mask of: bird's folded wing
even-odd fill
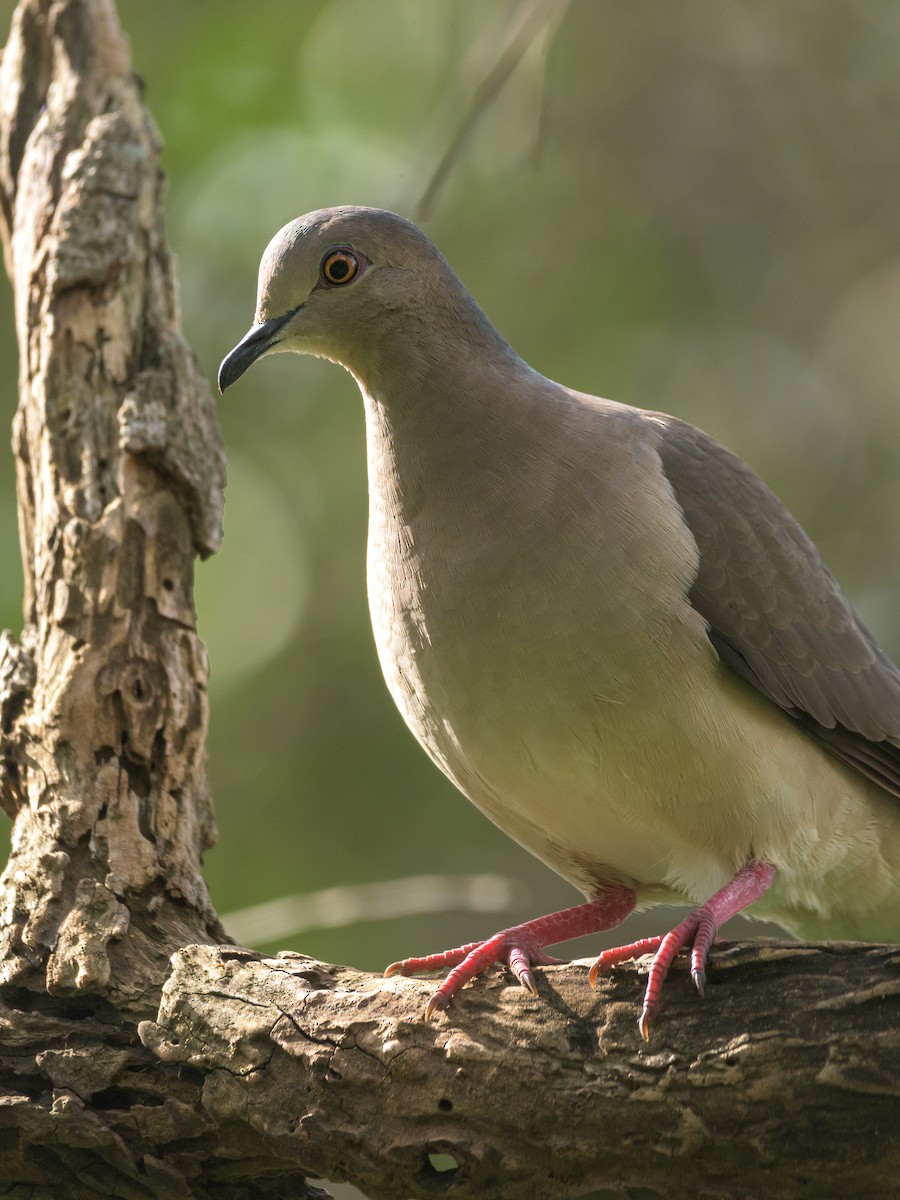
[[[703,432],[665,414],[647,413],[644,417],[655,426],[662,465],[699,549],[700,565],[689,599],[708,624],[708,636],[723,662],[780,707],[831,752],[900,798],[900,673],[855,612],[809,538],[772,491],[741,460]]]

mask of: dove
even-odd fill
[[[689,905],[693,911],[670,932],[602,952],[590,970],[591,980],[627,959],[652,954],[638,1027],[646,1040],[672,960],[687,951],[694,983],[703,991],[710,949],[722,922],[738,913],[775,922],[797,937],[894,941],[900,939],[900,672],[856,613],[809,538],[775,495],[747,465],[708,435],[677,418],[577,392],[533,370],[498,332],[432,242],[410,221],[382,209],[348,206],[309,212],[277,232],[261,258],[254,325],[221,363],[218,386],[224,393],[262,356],[286,350],[323,357],[346,368],[357,380],[365,408],[369,500],[368,595],[375,642],[388,689],[409,728],[439,768],[489,819],[581,891],[585,903],[507,928],[480,942],[393,964],[387,973],[448,970],[425,1009],[430,1017],[493,962],[503,963],[537,996],[535,967],[555,961],[545,947],[618,925],[631,911],[655,905]]]

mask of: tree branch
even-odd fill
[[[760,943],[719,947],[709,999],[701,1003],[684,972],[671,982],[651,1047],[645,1049],[635,1028],[641,985],[635,968],[622,970],[591,993],[583,966],[544,968],[537,1001],[502,972],[463,993],[448,1016],[426,1025],[420,1015],[433,983],[379,978],[294,955],[268,960],[246,951],[191,948],[176,956],[156,1025],[141,1026],[143,1041],[159,1058],[203,1072],[205,1110],[218,1122],[249,1126],[286,1156],[331,1179],[350,1178],[374,1197],[430,1197],[441,1191],[462,1198],[605,1197],[664,1196],[669,1200],[696,1200],[696,1196],[880,1197],[900,1166],[900,1080],[897,1031],[900,1014],[900,949],[893,947]],[[865,1163],[847,1148],[865,1144]]]
[[[245,1200],[322,1195],[304,1176],[351,1178],[375,1197],[580,1197],[688,1196],[881,1197],[900,1169],[899,950],[885,947],[758,944],[718,949],[710,998],[701,1005],[686,980],[673,979],[649,1049],[635,1029],[640,985],[636,968],[622,968],[593,995],[578,965],[543,970],[540,1003],[496,972],[466,991],[447,1015],[428,1025],[419,1016],[431,983],[374,977],[292,955],[273,960],[226,945],[199,867],[214,833],[206,774],[206,661],[194,627],[192,563],[219,545],[224,465],[210,391],[179,331],[173,269],[164,241],[158,137],[142,104],[111,0],[21,0],[0,70],[0,231],[15,292],[21,390],[14,430],[26,589],[24,633],[0,641],[0,800],[14,819],[13,848],[0,891],[0,1195],[31,1200]]]

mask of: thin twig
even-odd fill
[[[421,221],[427,220],[433,212],[440,193],[474,130],[525,54],[541,34],[561,21],[570,0],[524,0],[517,11],[509,41],[480,84],[476,87],[461,122],[433,173],[416,207],[416,218]]]

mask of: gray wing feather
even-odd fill
[[[809,538],[780,501],[748,466],[709,436],[669,415],[648,413],[658,435],[657,448],[671,486],[698,547],[701,562],[689,599],[708,624],[708,637],[724,663],[779,706],[828,751],[900,797],[900,672],[855,612]]]

